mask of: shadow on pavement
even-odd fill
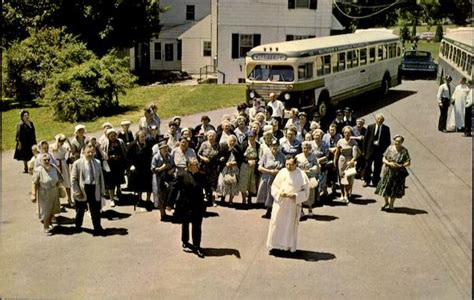
[[[57,216],[56,219],[58,225],[61,224],[61,225],[64,224],[74,224],[75,220],[74,218],[70,218],[63,216],[59,215],[61,216]]]
[[[351,202],[351,204],[360,205],[367,205],[371,203],[376,203],[377,201],[373,199],[353,199],[349,202]]]
[[[424,210],[417,209],[405,207],[395,207],[393,211],[386,211],[389,213],[405,214],[409,215],[428,214],[428,212]]]
[[[215,256],[213,257],[229,256],[233,255],[239,259],[241,258],[240,253],[239,251],[235,249],[225,248],[203,248],[203,251],[206,257],[210,257]]]
[[[307,218],[314,219],[317,221],[333,221],[339,219],[338,217],[329,215],[319,215],[316,214]]]
[[[110,220],[123,219],[127,218],[131,216],[131,214],[127,213],[121,213],[111,209],[108,210],[104,211],[103,211],[101,215],[101,218],[104,218]]]
[[[219,217],[219,214],[215,212],[210,212],[206,211],[204,214],[204,218],[213,217]]]
[[[58,226],[53,227],[52,232],[51,230],[52,235],[71,235],[79,233],[74,226],[70,227],[67,227],[58,225]]]
[[[335,259],[336,257],[334,254],[330,253],[321,252],[317,252],[305,250],[296,250],[296,252],[292,253],[288,251],[279,250],[273,249],[271,255],[281,258],[298,259],[307,261],[312,262],[322,261]]]

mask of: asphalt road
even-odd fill
[[[139,298],[182,299],[186,298],[209,299],[463,299],[471,299],[472,257],[472,183],[471,140],[458,133],[443,134],[437,131],[438,110],[435,99],[437,88],[434,81],[413,80],[393,89],[388,99],[382,100],[373,95],[362,97],[350,103],[357,116],[364,116],[369,124],[377,111],[383,112],[393,135],[399,133],[403,135],[412,159],[405,197],[395,203],[397,209],[395,213],[380,212],[383,200],[374,194],[374,188],[362,188],[361,181],[356,181],[354,189],[355,201],[348,206],[335,204],[316,208],[316,217],[299,223],[298,256],[291,258],[268,256],[265,244],[269,221],[261,218],[264,210],[221,207],[208,209],[213,214],[204,220],[202,244],[207,255],[204,260],[181,250],[180,225],[159,222],[159,212],[134,212],[130,203],[113,208],[107,207],[102,223],[109,235],[105,237],[94,237],[89,233],[74,234],[70,229],[75,214],[71,209],[62,214],[60,227],[52,237],[46,237],[36,216],[36,205],[29,201],[30,176],[21,173],[22,164],[13,160],[11,151],[2,152],[0,296],[20,298]],[[225,109],[208,113],[214,122],[234,109]],[[200,115],[183,118],[183,125],[193,125],[199,122]],[[91,220],[86,218],[83,226],[91,228]]]

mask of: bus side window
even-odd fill
[[[357,67],[359,63],[359,58],[358,56],[359,52],[360,51],[356,50],[351,51],[353,52],[353,56],[352,59],[353,57],[352,61],[353,67]]]
[[[331,57],[331,66],[332,64],[333,73],[336,73],[338,70],[338,61],[337,59],[338,55],[336,54],[332,54]]]
[[[306,78],[308,79],[312,79],[313,77],[313,63],[306,63],[305,66]]]
[[[345,70],[345,52],[340,52],[342,53],[338,53],[338,65],[337,63],[338,67],[338,71],[342,71]]]
[[[353,56],[353,52],[354,51],[351,50],[347,51],[347,65],[346,63],[347,69],[351,69],[353,66],[352,67]]]
[[[313,63],[306,63],[306,64],[298,66],[298,80],[307,80],[312,78],[313,76]]]
[[[379,45],[377,50],[377,53],[378,61],[380,61],[384,60],[385,57],[384,52],[384,45]]]
[[[360,64],[361,66],[366,64],[367,62],[367,49],[365,48],[359,50]]]
[[[370,47],[369,50],[369,61],[370,63],[374,63],[375,62],[376,54],[375,47]]]
[[[318,56],[317,58],[316,56],[316,64],[317,76],[322,76],[324,74],[322,61],[322,57]]]
[[[389,58],[393,58],[396,57],[396,45],[395,43],[391,43],[390,45],[389,43]]]
[[[397,45],[397,57],[400,57],[401,55],[401,49],[400,45]]]
[[[330,74],[331,72],[331,56],[329,55],[325,55],[323,58],[323,62],[324,74]]]

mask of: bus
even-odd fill
[[[454,84],[458,84],[461,78],[464,77],[469,80],[472,80],[473,76],[473,65],[474,49],[473,40],[474,28],[470,27],[466,27],[462,28],[459,28],[448,30],[441,41],[439,50],[438,67],[438,79],[441,84],[443,78],[449,74],[452,78]]]
[[[285,105],[286,109],[295,108],[311,113],[318,110],[322,118],[328,115],[328,111],[341,101],[369,91],[379,89],[383,95],[388,94],[390,88],[401,83],[401,59],[402,45],[397,35],[385,28],[358,30],[354,33],[261,45],[252,49],[247,53],[245,70],[247,101],[255,97],[262,98],[267,102],[269,94],[273,92]]]

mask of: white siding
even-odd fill
[[[190,21],[186,21],[186,5],[195,5],[195,20],[199,20],[210,14],[211,6],[211,0],[160,0],[160,6],[169,7],[169,10],[164,13],[160,14],[160,24],[180,24]]]
[[[203,45],[204,41],[211,41],[211,16],[209,15],[203,19],[196,24],[180,36],[182,43],[182,70],[192,74],[198,74],[201,67],[208,65],[212,65],[212,56],[204,57],[203,54]]]
[[[181,61],[177,61],[177,39],[152,39],[150,43],[150,70],[181,70]],[[173,44],[173,61],[165,61],[165,44]],[[156,41],[161,43],[161,60],[155,58],[155,45]]]

